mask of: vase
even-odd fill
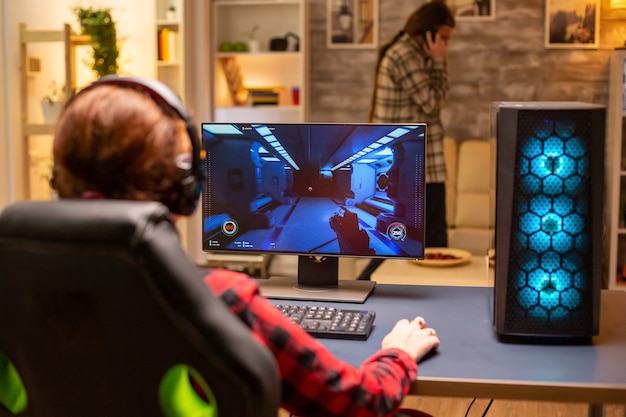
[[[44,123],[49,124],[55,124],[64,106],[64,102],[56,101],[51,102],[47,100],[42,100],[41,104],[44,118]]]
[[[259,40],[255,39],[252,39],[247,42],[248,50],[248,51],[252,53],[256,53],[260,52],[260,44]]]

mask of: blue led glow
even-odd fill
[[[540,179],[532,175],[527,175],[523,177],[522,182],[523,186],[528,192],[532,194],[536,194],[541,192],[542,183]]]
[[[539,216],[538,216],[533,213],[526,213],[519,217],[519,226],[522,232],[528,235],[539,229],[540,225],[540,220]]]
[[[535,305],[537,305],[539,300],[539,293],[535,290],[528,287],[525,287],[519,291],[518,296],[518,300],[520,304],[524,309],[528,309]]]
[[[575,159],[579,159],[583,157],[586,151],[586,147],[584,143],[581,139],[577,138],[573,138],[566,141],[565,144],[565,153]]]
[[[556,252],[552,251],[547,251],[541,255],[541,267],[544,271],[551,272],[555,271],[559,268],[560,264],[560,256]]]
[[[577,175],[566,179],[564,183],[564,191],[569,194],[579,194],[582,190],[584,188],[584,184],[581,177]]]
[[[575,289],[582,290],[586,288],[587,288],[587,279],[584,273],[583,273],[579,271],[573,274],[573,284]]]
[[[561,255],[569,251],[573,248],[574,240],[572,236],[564,232],[560,232],[552,236],[552,247],[555,251]]]
[[[511,245],[511,257],[515,260],[510,266],[519,305],[529,317],[542,322],[556,322],[572,318],[582,302],[581,292],[587,285],[584,257],[588,252],[590,241],[589,227],[585,220],[589,210],[588,191],[589,163],[587,143],[575,136],[575,124],[567,120],[556,120],[545,119],[538,121],[534,127],[534,135],[519,143],[516,169],[518,173],[514,201],[515,216]]]
[[[550,249],[551,245],[551,240],[550,235],[542,231],[537,231],[530,236],[529,241],[529,246],[534,250],[540,253]]]
[[[548,310],[552,310],[559,306],[559,300],[560,292],[551,287],[548,287],[539,292],[540,296],[539,304],[543,307]]]
[[[552,282],[554,287],[557,291],[562,292],[567,290],[571,288],[573,284],[572,276],[569,272],[559,268],[553,272],[552,277],[553,277]]]
[[[590,239],[585,235],[581,235],[575,237],[574,249],[582,253],[587,253],[590,249]]]
[[[554,158],[558,158],[564,154],[564,145],[563,140],[555,136],[551,136],[545,140],[543,148],[544,150],[544,154],[550,157]]]
[[[563,226],[563,219],[559,216],[554,213],[549,213],[541,218],[541,230],[549,235],[553,235],[561,231]]]
[[[564,216],[570,213],[574,210],[574,206],[573,199],[566,195],[559,195],[554,198],[550,199],[553,209],[553,213],[558,216]]]
[[[543,193],[553,196],[563,193],[564,187],[563,188],[564,181],[560,176],[556,175],[551,175],[546,177],[542,183],[543,187]]]
[[[552,211],[552,200],[548,196],[542,195],[537,195],[532,198],[530,202],[530,210],[540,216],[544,216]]]
[[[559,120],[555,122],[555,132],[559,138],[565,139],[570,138],[574,134],[575,128],[574,124],[572,120]]]

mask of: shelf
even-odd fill
[[[255,53],[247,52],[219,52],[215,54],[216,58],[237,57],[243,57],[252,59],[257,58],[263,58],[270,57],[268,58],[277,57],[287,57],[298,58],[300,57],[300,53],[296,51],[264,51]]]
[[[228,107],[217,107],[215,110],[215,122],[261,122],[265,123],[286,122],[296,122],[301,121],[301,110],[300,106],[232,106]]]
[[[49,135],[54,133],[54,124],[40,124],[28,123],[23,125],[22,130],[23,128],[23,135]]]
[[[180,21],[161,20],[157,20],[156,24],[158,28],[159,27],[177,28],[181,25]]]
[[[281,5],[290,4],[299,5],[301,2],[301,0],[214,0],[214,5],[225,6],[242,6],[249,5],[247,6],[268,5]]]
[[[158,61],[157,62],[157,66],[160,67],[177,67],[182,65],[183,64],[179,61],[164,61],[160,60]]]

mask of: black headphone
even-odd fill
[[[177,199],[171,201],[163,202],[173,214],[189,215],[193,213],[197,205],[204,182],[203,162],[201,141],[196,127],[192,122],[187,110],[179,97],[166,85],[159,80],[135,77],[122,77],[115,75],[109,75],[101,78],[79,92],[75,97],[86,91],[101,85],[114,85],[128,88],[147,93],[160,107],[172,109],[185,123],[188,136],[191,142],[192,150],[192,159],[190,164],[186,161],[177,161],[177,166],[181,171],[181,178],[175,184]]]

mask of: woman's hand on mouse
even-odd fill
[[[426,322],[423,318],[419,316],[410,321],[406,319],[399,320],[390,332],[383,338],[382,345],[383,348],[397,348],[403,350],[409,354],[414,360],[418,361],[428,353],[439,346],[440,341],[435,330],[426,326]]]

